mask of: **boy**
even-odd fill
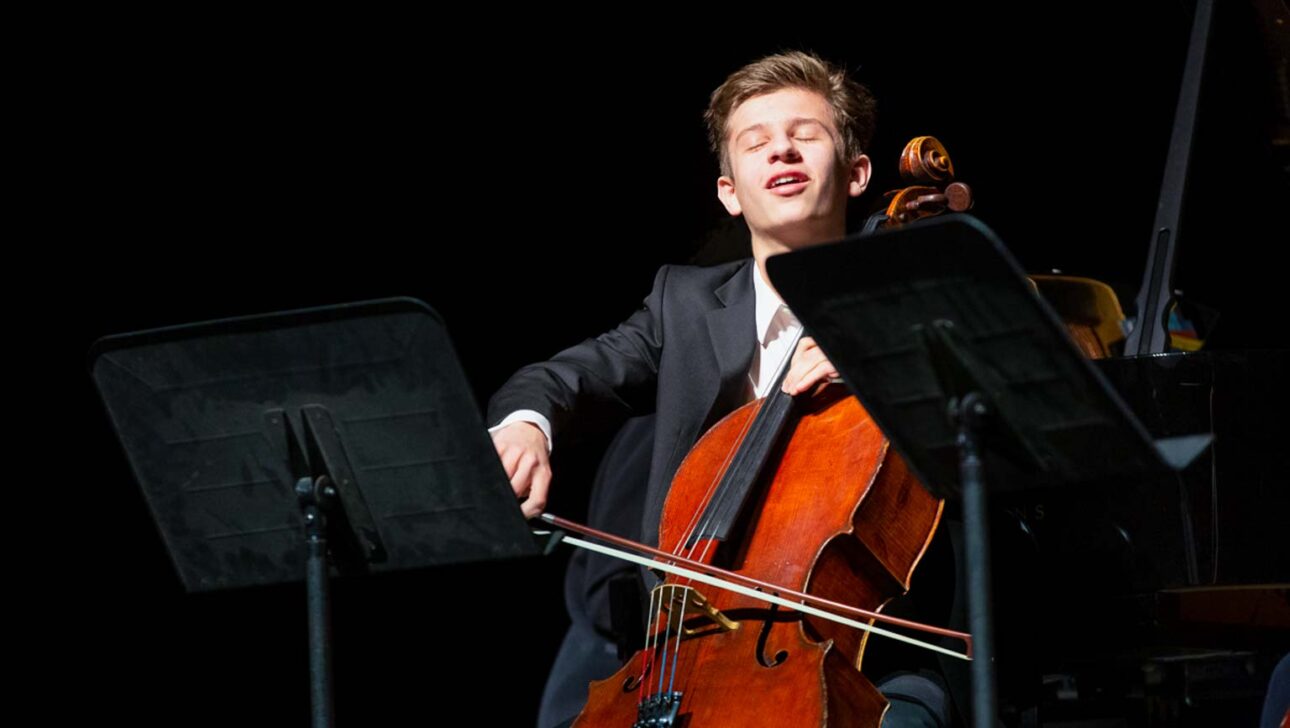
[[[813,54],[793,52],[768,56],[739,69],[712,93],[705,119],[712,148],[721,161],[716,196],[731,215],[743,215],[751,235],[752,257],[713,267],[663,265],[642,308],[613,330],[558,353],[551,360],[521,368],[489,401],[488,420],[496,448],[527,518],[542,513],[552,477],[548,458],[554,438],[581,428],[613,427],[629,416],[655,412],[654,436],[641,525],[642,542],[657,546],[657,527],[669,484],[685,455],[711,425],[751,398],[763,396],[802,328],[768,281],[764,265],[768,256],[845,238],[847,199],[862,194],[870,180],[871,162],[863,152],[872,139],[875,103],[868,90]],[[801,337],[793,351],[783,389],[792,395],[820,390],[838,375],[811,337]],[[598,651],[604,672],[604,651],[586,643],[569,650],[574,635],[585,642],[604,639],[575,625],[561,651],[589,662]],[[587,677],[605,677],[589,669],[579,679],[569,678],[584,699]]]

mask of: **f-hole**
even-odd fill
[[[771,613],[767,619],[763,621],[762,627],[758,637],[756,658],[760,665],[767,668],[779,666],[785,662],[788,656],[788,650],[781,650],[775,654],[774,658],[770,658],[766,653],[767,642],[771,628],[775,622],[779,606],[773,604],[769,607]]]

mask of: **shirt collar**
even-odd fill
[[[758,340],[764,347],[772,323],[779,308],[784,303],[764,278],[761,270],[754,259],[753,263],[754,273],[754,286],[756,313],[756,332],[758,336]],[[789,319],[789,326],[797,325],[798,321],[785,306]]]

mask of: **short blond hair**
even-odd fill
[[[876,115],[876,102],[868,88],[849,78],[844,70],[808,52],[792,51],[767,56],[744,66],[733,73],[711,94],[709,106],[704,114],[710,145],[719,158],[721,175],[732,175],[727,144],[729,118],[739,105],[750,98],[791,87],[801,88],[821,94],[832,110],[834,123],[842,138],[839,150],[841,164],[846,165],[862,154],[871,144]]]

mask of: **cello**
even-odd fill
[[[876,610],[908,589],[910,577],[933,536],[944,506],[921,487],[855,398],[843,386],[827,385],[815,396],[792,397],[779,389],[788,368],[782,365],[771,394],[731,412],[699,440],[675,475],[660,524],[659,550],[677,561],[718,566],[757,586],[756,592],[779,592],[804,600],[857,605],[870,621],[881,617]],[[696,584],[692,576],[670,577],[651,592],[651,624],[645,645],[617,674],[591,685],[589,700],[573,726],[743,726],[762,721],[770,710],[788,717],[792,725],[878,726],[887,707],[886,700],[859,670],[868,636],[819,617],[764,604],[757,596]],[[965,638],[961,633],[932,629],[941,634]]]

